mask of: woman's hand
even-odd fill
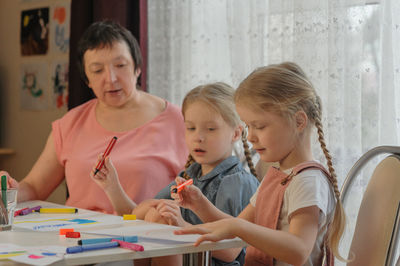
[[[199,207],[200,200],[202,199],[203,195],[203,194],[200,189],[193,185],[188,185],[183,188],[183,190],[177,193],[172,192],[177,186],[172,186],[171,188],[171,198],[175,199],[176,204],[177,202],[181,207],[193,210]],[[176,177],[175,181],[178,186],[181,184],[187,181],[187,180],[183,178],[178,176],[179,177]]]
[[[96,167],[98,164],[103,158],[103,154],[100,154],[97,161],[90,174],[91,178],[107,193],[108,192],[118,190],[120,189],[120,185],[118,175],[116,170],[112,163],[111,159],[107,156],[104,163],[103,167],[95,174],[96,170]]]
[[[0,171],[0,177],[4,175],[7,177],[7,188],[17,188],[18,190],[19,185],[18,181],[17,181],[9,175],[9,173],[5,171]]]
[[[186,222],[183,218],[181,214],[180,206],[174,201],[170,200],[160,200],[156,208],[157,210],[164,219],[167,220],[169,225],[173,225],[182,227],[190,225],[190,224]]]
[[[197,240],[193,246],[197,246],[201,243],[205,241],[209,241],[216,242],[225,239],[230,239],[235,237],[234,231],[235,231],[234,227],[238,219],[234,218],[228,218],[209,223],[202,224],[190,226],[179,230],[175,230],[174,232],[176,235],[191,234],[198,234],[202,235]]]

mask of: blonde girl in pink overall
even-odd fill
[[[259,68],[249,75],[240,85],[235,94],[236,108],[242,120],[246,123],[248,131],[248,139],[264,162],[279,162],[279,168],[271,167],[247,206],[236,219],[220,212],[203,198],[189,188],[182,192],[178,201],[183,205],[197,213],[208,216],[211,222],[176,231],[176,234],[195,233],[202,234],[195,245],[207,240],[214,241],[237,237],[243,239],[248,245],[244,265],[333,265],[333,255],[343,260],[338,251],[338,245],[344,229],[345,217],[338,188],[336,174],[332,164],[332,159],[325,143],[321,120],[321,101],[311,83],[298,65],[290,62]],[[312,158],[311,139],[313,129],[316,128],[320,144],[327,161],[328,171]]]

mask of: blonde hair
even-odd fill
[[[183,101],[182,108],[182,113],[184,117],[187,109],[192,103],[196,102],[201,101],[207,104],[217,112],[221,115],[225,122],[227,122],[230,126],[235,127],[242,124],[242,122],[239,117],[236,111],[234,100],[234,89],[228,85],[222,82],[217,82],[198,86],[188,92]],[[249,148],[246,137],[243,130],[242,136],[242,140],[247,163],[252,174],[256,177],[256,172],[254,166],[252,162],[250,153]],[[185,166],[185,171],[183,177],[186,179],[191,178],[187,175],[186,170],[194,161],[193,157],[189,154],[187,162]]]
[[[297,64],[290,62],[284,62],[284,63],[258,68],[247,77],[239,86],[235,94],[235,103],[251,104],[253,108],[271,111],[291,119],[297,111],[303,111],[306,113],[311,125],[313,124],[317,128],[318,138],[322,150],[325,156],[330,174],[329,179],[334,191],[337,202],[333,219],[328,230],[328,234],[327,243],[333,254],[341,260],[346,261],[339,253],[339,243],[345,227],[346,219],[343,207],[340,198],[340,192],[338,188],[336,172],[333,167],[332,158],[326,146],[321,119],[322,113],[321,100],[313,86],[303,71]]]

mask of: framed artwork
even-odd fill
[[[48,82],[47,83],[48,68],[46,63],[30,63],[21,65],[21,70],[20,79],[21,83],[20,88],[21,109],[28,110],[44,110],[48,109],[48,93],[46,89]]]
[[[68,103],[68,67],[69,65],[67,61],[62,60],[56,61],[52,63],[51,70],[51,90],[52,106],[58,109],[66,108]]]
[[[39,8],[26,10],[21,11],[21,23],[20,38],[21,56],[42,55],[47,54],[49,45],[49,10],[48,6],[43,8]]]

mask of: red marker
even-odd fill
[[[109,155],[117,139],[118,138],[114,136],[108,145],[105,151],[102,159],[101,159],[96,167],[96,169],[94,175],[96,175],[98,171],[100,171],[104,164],[104,162],[105,158]]]
[[[71,232],[69,231],[65,233],[65,236],[68,238],[80,238],[80,232]]]
[[[21,214],[22,211],[30,209],[26,207],[26,208],[21,209],[14,212],[14,217],[15,217]]]
[[[171,191],[174,193],[178,193],[181,192],[184,188],[185,186],[192,185],[193,183],[193,179],[190,179],[188,180],[175,188]]]

